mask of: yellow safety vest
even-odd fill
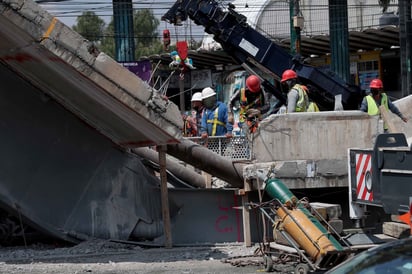
[[[309,103],[309,99],[307,94],[305,90],[302,85],[298,84],[293,85],[293,89],[295,89],[298,91],[298,95],[299,97],[297,102],[296,105],[295,111],[298,112],[306,112]]]
[[[308,107],[307,112],[318,112],[320,111],[316,103],[314,102],[310,102]]]
[[[372,116],[379,115],[380,113],[379,107],[378,106],[375,100],[372,95],[371,95],[366,96],[366,97],[368,108],[368,114]],[[389,110],[388,101],[388,99],[386,93],[381,93],[381,105],[385,106],[386,109]],[[388,129],[388,125],[385,123],[384,124],[384,128],[385,130]]]

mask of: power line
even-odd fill
[[[40,3],[51,13],[59,18],[70,19],[76,19],[84,12],[89,11],[93,12],[100,17],[105,18],[106,22],[111,20],[113,16],[113,5],[105,1],[68,1],[47,3]],[[264,13],[270,14],[270,18],[280,18],[284,21],[273,22],[273,21],[264,24],[260,24],[260,28],[266,32],[274,35],[285,36],[289,35],[289,2],[280,2],[275,5],[269,5],[264,9]],[[316,14],[322,13],[328,17],[329,4],[317,4],[305,5],[301,4],[300,8],[303,13],[310,15],[310,19],[305,22],[306,27],[302,31],[302,35],[313,35],[329,32],[329,24],[325,21],[324,16],[316,16]],[[362,19],[368,27],[378,27],[377,17],[382,15],[380,12],[381,9],[378,4],[373,5],[371,4],[365,5],[356,4],[354,5],[348,5],[348,10],[352,11],[352,16],[349,16],[348,22],[354,24],[358,18],[353,15],[356,14],[356,10],[362,9],[366,11],[371,10],[376,10],[376,13],[364,14]],[[172,6],[174,2],[165,0],[155,1],[133,1],[133,12],[143,9],[148,9],[152,10],[154,16],[159,19]],[[196,26],[191,32],[191,37],[196,38],[203,38],[205,34],[202,26],[195,25],[190,21],[183,27],[177,27],[171,28],[171,37],[177,39],[181,36],[187,36],[187,29]],[[242,7],[242,11],[248,10],[253,11],[261,8],[261,6],[257,5],[250,1],[247,9]],[[167,28],[168,24],[166,21],[163,27],[160,23],[158,29],[161,30]],[[225,3],[220,4],[225,8]],[[286,14],[286,16],[278,16],[282,14]],[[396,4],[391,7],[398,7]],[[280,33],[271,33],[276,31]],[[155,38],[161,38],[160,35]],[[227,3],[230,1],[222,1]],[[279,32],[282,28],[283,32]]]

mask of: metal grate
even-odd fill
[[[227,138],[224,136],[213,136],[206,139],[202,139],[201,137],[191,137],[185,138],[194,142],[205,146],[210,150],[224,157],[234,160],[250,160],[251,158],[250,143],[246,136],[234,136],[231,138]]]

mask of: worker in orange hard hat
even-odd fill
[[[307,112],[309,105],[309,98],[307,94],[307,90],[306,87],[298,83],[298,77],[295,71],[291,70],[292,69],[288,69],[283,72],[281,82],[283,90],[286,90],[287,94],[287,113],[296,112]]]
[[[251,75],[246,78],[245,85],[246,83],[246,88],[242,88],[234,93],[231,100],[230,105],[231,106],[233,100],[239,97],[240,104],[239,121],[239,128],[243,125],[247,119],[247,115],[246,114],[249,109],[256,109],[260,111],[260,112],[264,112],[264,109],[262,109],[265,105],[265,94],[263,89],[261,86],[261,81],[259,77],[255,75]]]
[[[383,82],[379,79],[373,79],[370,83],[369,87],[371,93],[365,96],[361,104],[360,110],[366,112],[370,115],[380,115],[379,107],[382,105],[388,110],[400,117],[404,122],[409,121],[391,101],[387,95],[383,90]],[[384,122],[384,131],[387,132],[388,130],[388,125]]]

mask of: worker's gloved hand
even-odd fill
[[[225,136],[227,138],[232,138],[233,137],[232,133],[226,133]]]
[[[201,138],[204,139],[208,138],[208,134],[206,132],[201,134]]]

